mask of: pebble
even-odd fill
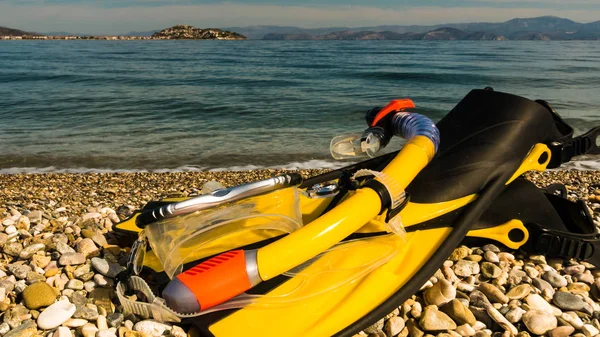
[[[38,244],[32,244],[26,247],[19,253],[19,257],[22,259],[27,260],[31,258],[37,252],[45,249],[45,245],[41,243],[36,243]]]
[[[98,329],[95,325],[90,323],[85,323],[81,329],[81,333],[83,336],[84,337],[95,337],[96,333],[98,330]]]
[[[22,293],[23,299],[25,306],[29,309],[37,309],[48,306],[54,303],[56,299],[56,294],[54,290],[51,286],[44,282],[37,282],[28,286]]]
[[[481,273],[487,278],[495,279],[496,278],[500,277],[502,270],[501,268],[490,262],[483,262],[481,265]],[[486,253],[492,253],[493,255],[493,252],[489,251]]]
[[[473,325],[476,323],[476,319],[472,312],[462,303],[458,300],[454,299],[440,308],[441,311],[445,313],[453,319],[455,323],[459,325],[466,324]]]
[[[576,329],[581,330],[584,324],[581,318],[574,312],[564,312],[561,316],[560,315],[561,319],[568,323]]]
[[[0,324],[0,335],[4,335],[8,332],[10,331],[10,327],[6,322],[5,324],[4,322]]]
[[[59,265],[65,266],[68,265],[79,265],[85,263],[86,261],[85,255],[84,255],[80,253],[71,252],[73,253],[69,252],[63,254],[58,261]]]
[[[411,316],[418,319],[421,316],[422,312],[422,307],[421,303],[417,302],[412,306],[412,307],[410,311]]]
[[[592,285],[594,282],[595,281],[593,275],[590,273],[581,273],[573,276],[573,280],[579,282],[583,282],[587,284]]]
[[[540,278],[535,278],[533,279],[532,280],[532,284],[541,291],[549,293],[550,297],[554,296],[555,291],[553,286],[548,282]]]
[[[575,265],[573,265],[567,266],[563,268],[563,272],[569,275],[574,275],[579,273],[583,273],[585,271],[585,267],[583,265],[577,264]]]
[[[481,283],[478,288],[491,302],[504,303],[508,303],[509,299],[500,289],[492,284],[488,283]]]
[[[106,316],[102,315],[99,315],[97,319],[97,325],[98,329],[103,330],[105,330],[109,328]]]
[[[37,331],[35,322],[31,320],[27,320],[17,327],[10,331],[5,334],[4,337],[32,337],[36,335]]]
[[[532,289],[531,288],[528,284],[522,284],[517,286],[510,289],[506,294],[509,300],[519,300],[524,298],[528,295],[529,295]]]
[[[121,313],[110,313],[106,318],[106,320],[109,326],[112,327],[119,327],[124,320],[124,315]]]
[[[581,330],[582,330],[586,337],[592,337],[598,335],[600,332],[597,328],[590,324],[584,324]]]
[[[115,333],[115,332],[108,330],[99,330],[98,332],[97,330],[95,337],[117,337]]]
[[[571,335],[575,330],[576,329],[571,326],[559,326],[559,327],[552,329],[548,334],[549,337],[567,337]]]
[[[471,249],[468,248],[464,246],[460,246],[462,247],[455,248],[454,250],[448,259],[448,260],[456,262],[457,261],[462,260],[471,254]]]
[[[84,326],[88,321],[84,319],[76,318],[71,318],[61,324],[64,326],[71,327],[75,328]]]
[[[44,330],[56,328],[72,317],[76,309],[75,305],[71,303],[67,300],[61,300],[51,305],[42,312],[39,316],[37,320],[37,324],[39,328]]]
[[[522,316],[526,311],[522,309],[519,307],[511,309],[505,314],[506,319],[510,322],[510,323],[515,324],[519,322],[521,320]]]
[[[389,319],[385,324],[383,329],[386,334],[386,336],[395,336],[401,332],[405,327],[405,321],[401,317],[395,316]]]
[[[62,240],[57,240],[55,244],[56,250],[58,252],[61,254],[73,253],[77,252],[74,249],[67,244],[68,240],[67,238],[67,242],[63,242]]]
[[[92,267],[96,270],[103,275],[108,277],[113,278],[122,271],[126,269],[125,268],[115,263],[111,263],[105,260],[100,258],[94,257],[91,261]]]
[[[81,280],[75,279],[70,279],[66,285],[66,288],[69,289],[77,290],[81,290],[84,288],[84,284]]]
[[[456,289],[452,285],[452,284],[444,279],[441,279],[431,287],[424,292],[423,297],[426,305],[432,305],[441,306],[450,301],[456,297]]]
[[[499,258],[497,254],[492,251],[485,251],[483,257],[486,261],[493,263],[497,263],[499,262]]]
[[[542,276],[542,278],[552,285],[555,288],[559,288],[567,286],[567,280],[562,276],[556,272],[551,270],[547,270],[549,271],[544,272]]]
[[[498,247],[492,244],[487,244],[483,246],[482,249],[485,253],[485,251],[490,251],[496,253],[500,253],[501,251]]]
[[[19,264],[11,264],[7,266],[8,271],[18,279],[22,279],[26,278],[27,274],[27,273],[31,271],[31,267],[27,265]]]
[[[524,314],[522,318],[523,322],[529,331],[537,335],[542,335],[551,330],[557,327],[558,322],[555,316],[551,314],[542,311],[536,310],[529,310]]]
[[[134,331],[141,332],[148,334],[154,337],[158,337],[162,336],[165,332],[170,330],[171,328],[170,326],[153,320],[144,320],[135,324],[133,328]],[[381,327],[383,327],[383,320],[379,320],[381,321]],[[381,328],[378,329],[381,330]]]
[[[509,331],[512,335],[516,335],[518,332],[517,328],[504,317],[498,310],[493,307],[489,305],[486,307],[486,311],[489,316],[493,320],[504,329],[507,331]]]
[[[538,277],[540,275],[539,271],[535,268],[531,266],[525,266],[524,269],[528,276],[533,279]]]
[[[581,297],[572,294],[567,292],[559,291],[554,294],[552,302],[554,304],[561,309],[566,310],[575,311],[579,311],[584,308],[586,304]]]
[[[419,321],[419,325],[423,330],[428,331],[440,331],[451,330],[456,329],[457,325],[449,316],[442,312],[434,305],[429,305],[424,308],[423,313]]]
[[[464,277],[477,274],[480,272],[480,267],[478,263],[473,261],[463,260],[459,260],[461,261],[456,262],[454,266],[454,271],[456,275]]]
[[[67,327],[61,326],[54,332],[53,337],[72,337],[70,329]]]
[[[77,245],[77,249],[76,247],[77,252],[82,254],[87,257],[91,255],[99,255],[99,253],[98,248],[92,239],[88,238],[83,238]]]
[[[77,308],[77,309],[73,316],[73,318],[80,318],[89,321],[97,320],[99,316],[98,311],[91,308],[81,306]]]
[[[459,326],[458,326],[455,331],[460,335],[463,337],[470,337],[475,335],[476,331],[468,324],[464,324]]]

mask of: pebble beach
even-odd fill
[[[167,197],[196,196],[205,182],[214,181],[230,186],[273,176],[282,172],[276,169],[236,172],[105,173],[77,174],[26,174],[0,175],[0,337],[72,337],[124,337],[195,336],[194,332],[178,326],[141,318],[123,311],[114,293],[116,273],[124,269],[130,250],[119,246],[112,227],[149,201]],[[600,268],[583,261],[566,261],[531,255],[491,245],[481,247],[459,247],[419,292],[385,317],[359,334],[363,336],[460,337],[497,337],[545,335],[551,337],[600,337]],[[553,183],[566,183],[570,199],[583,199],[592,211],[596,225],[600,226],[600,171],[563,170],[540,173],[529,173],[525,176],[541,188]],[[326,170],[300,170],[303,177],[313,176]]]

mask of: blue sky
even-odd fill
[[[389,24],[432,24],[483,21],[498,22],[517,17],[529,17],[545,15],[554,15],[582,22],[600,21],[600,0],[481,0],[477,1],[467,0],[372,0],[368,1],[348,0],[271,1],[259,0],[218,1],[214,0],[5,0],[0,0],[0,26],[40,32],[62,31],[91,34],[113,34],[160,29],[182,23],[190,24],[199,27],[223,27],[257,25],[289,25],[305,27],[320,27],[343,26],[350,27]]]

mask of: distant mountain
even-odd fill
[[[0,25],[0,36],[16,36],[35,35],[40,35],[36,33],[26,32],[21,30],[4,27],[1,27]]]
[[[543,16],[531,18],[516,18],[503,22],[494,23],[486,22],[462,23],[422,26],[418,25],[386,25],[366,27],[332,27],[311,29],[289,26],[258,25],[256,26],[219,28],[223,31],[235,32],[250,39],[281,40],[600,40],[600,21],[588,23],[579,23],[569,19],[552,16]],[[0,27],[0,36],[40,35],[14,29]],[[134,31],[120,36],[150,37],[157,34],[159,30],[153,31]],[[45,35],[52,36],[78,36],[81,34],[73,34],[65,32],[52,32]]]
[[[267,33],[263,38],[269,40],[351,40],[374,39],[405,40],[595,40],[600,39],[600,21],[584,24],[567,19],[549,16],[533,18],[516,18],[502,23],[467,23],[427,26],[396,26],[390,25],[373,27],[347,28],[340,30],[324,28],[318,29],[323,33],[317,33],[310,29],[303,29],[295,27],[284,27],[293,33],[277,32]],[[274,26],[262,26],[261,32],[276,28]],[[240,27],[237,31],[244,33],[244,28]]]

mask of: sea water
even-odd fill
[[[547,101],[580,133],[600,123],[600,41],[549,42],[545,41],[164,41],[0,41],[0,173],[48,172],[205,170],[266,168],[329,168],[344,165],[330,158],[329,142],[336,134],[361,131],[365,128],[364,113],[372,107],[384,105],[393,98],[412,98],[419,111],[437,122],[472,89],[490,86],[496,90]],[[597,157],[587,157],[569,167],[600,169],[600,161]],[[391,151],[402,144],[397,141],[388,145]]]

